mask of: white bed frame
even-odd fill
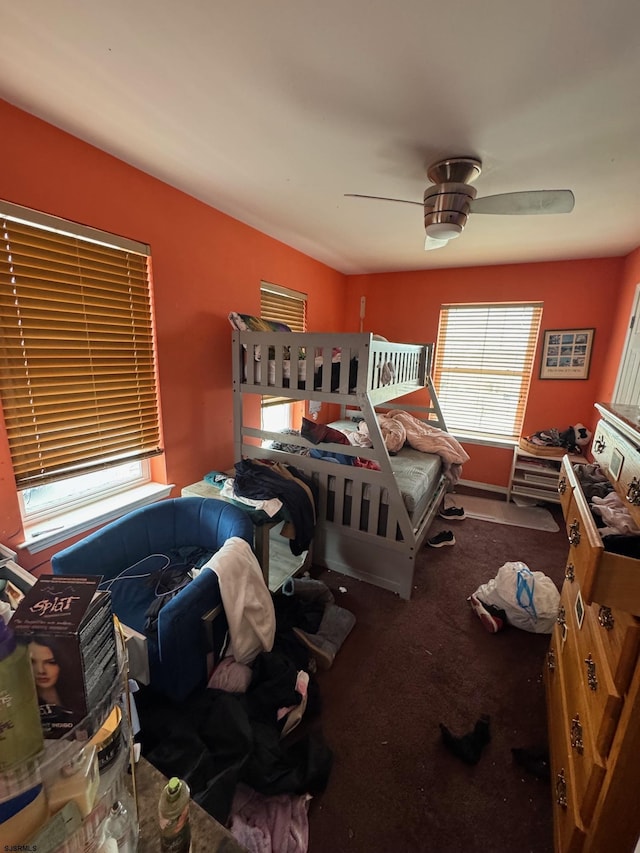
[[[330,334],[271,332],[233,332],[234,458],[271,459],[295,466],[316,482],[320,494],[313,548],[313,563],[392,591],[407,600],[411,597],[416,554],[426,540],[428,529],[442,501],[447,483],[441,471],[433,484],[428,503],[418,519],[410,516],[392,471],[389,457],[376,416],[377,407],[402,409],[440,429],[447,430],[430,376],[433,345],[398,344],[375,340],[371,334]],[[273,449],[263,445],[271,441],[289,442],[289,436],[260,429],[259,404],[248,404],[247,395],[268,395],[290,401],[316,401],[341,405],[343,413],[358,414],[365,419],[373,445],[372,449],[330,442],[316,446],[324,450],[378,461],[381,471],[347,465]],[[331,391],[332,356],[335,348],[341,351],[339,387]],[[320,351],[323,369],[322,388],[314,389],[314,358]],[[388,404],[416,391],[426,405]],[[349,390],[350,359],[357,358],[357,383]],[[271,369],[255,370],[256,360],[265,365],[264,355],[272,355]],[[299,436],[291,436],[290,444],[317,447]],[[298,372],[297,358],[308,359],[310,369]],[[285,369],[295,377],[286,388]],[[297,387],[297,375],[304,376],[302,389]]]

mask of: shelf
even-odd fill
[[[118,640],[119,658],[119,669],[111,689],[99,705],[66,735],[58,739],[45,739],[43,750],[33,758],[15,767],[0,773],[0,803],[17,796],[41,783],[44,778],[52,776],[77,753],[78,749],[84,746],[103,725],[124,689],[126,665]]]
[[[42,751],[36,756],[0,774],[0,804],[42,784],[47,788],[48,783],[58,774],[63,766],[74,758],[91,740],[102,727],[115,707],[120,707],[121,715],[119,726],[119,748],[111,763],[99,771],[98,789],[92,811],[83,819],[75,806],[71,813],[71,822],[65,826],[62,810],[50,815],[42,826],[29,838],[21,839],[15,849],[27,849],[26,844],[35,839],[43,853],[56,853],[60,851],[85,851],[91,849],[100,826],[108,814],[113,803],[128,791],[127,780],[132,734],[128,710],[124,705],[124,696],[128,687],[128,668],[123,636],[116,630],[118,669],[111,688],[98,705],[66,735],[58,739],[45,739]]]
[[[565,454],[555,457],[538,456],[515,445],[507,495],[507,500],[513,500],[512,495],[518,495],[545,502],[560,503],[557,488],[562,461],[565,455],[569,457],[571,464],[583,464],[587,461],[584,456],[573,454]]]

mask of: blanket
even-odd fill
[[[272,598],[264,580],[260,566],[249,544],[238,537],[231,537],[202,568],[214,571],[218,576],[222,601],[229,627],[230,651],[236,661],[249,665],[260,652],[272,650],[275,634],[275,613]]]
[[[391,410],[378,416],[381,432],[389,453],[395,453],[406,443],[417,450],[438,455],[442,458],[444,473],[451,485],[455,485],[460,478],[462,466],[470,457],[454,436],[417,418],[403,410]],[[359,431],[368,437],[367,423],[361,422],[358,426]]]

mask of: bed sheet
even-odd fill
[[[439,482],[442,466],[442,461],[439,455],[427,453],[405,446],[394,456],[390,456],[391,467],[397,482],[407,509],[413,519],[419,518],[428,505],[434,490]],[[344,432],[357,430],[357,425],[353,421],[341,420],[333,422],[328,425]],[[364,489],[363,495],[366,500],[368,495]]]

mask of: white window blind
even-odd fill
[[[161,453],[159,430],[148,246],[11,205],[0,201],[0,395],[16,482],[22,489]]]
[[[450,431],[470,437],[484,438],[519,439],[533,367],[542,313],[542,303],[506,303],[502,304],[473,304],[443,305],[441,309],[434,372],[434,382],[447,426]]]

